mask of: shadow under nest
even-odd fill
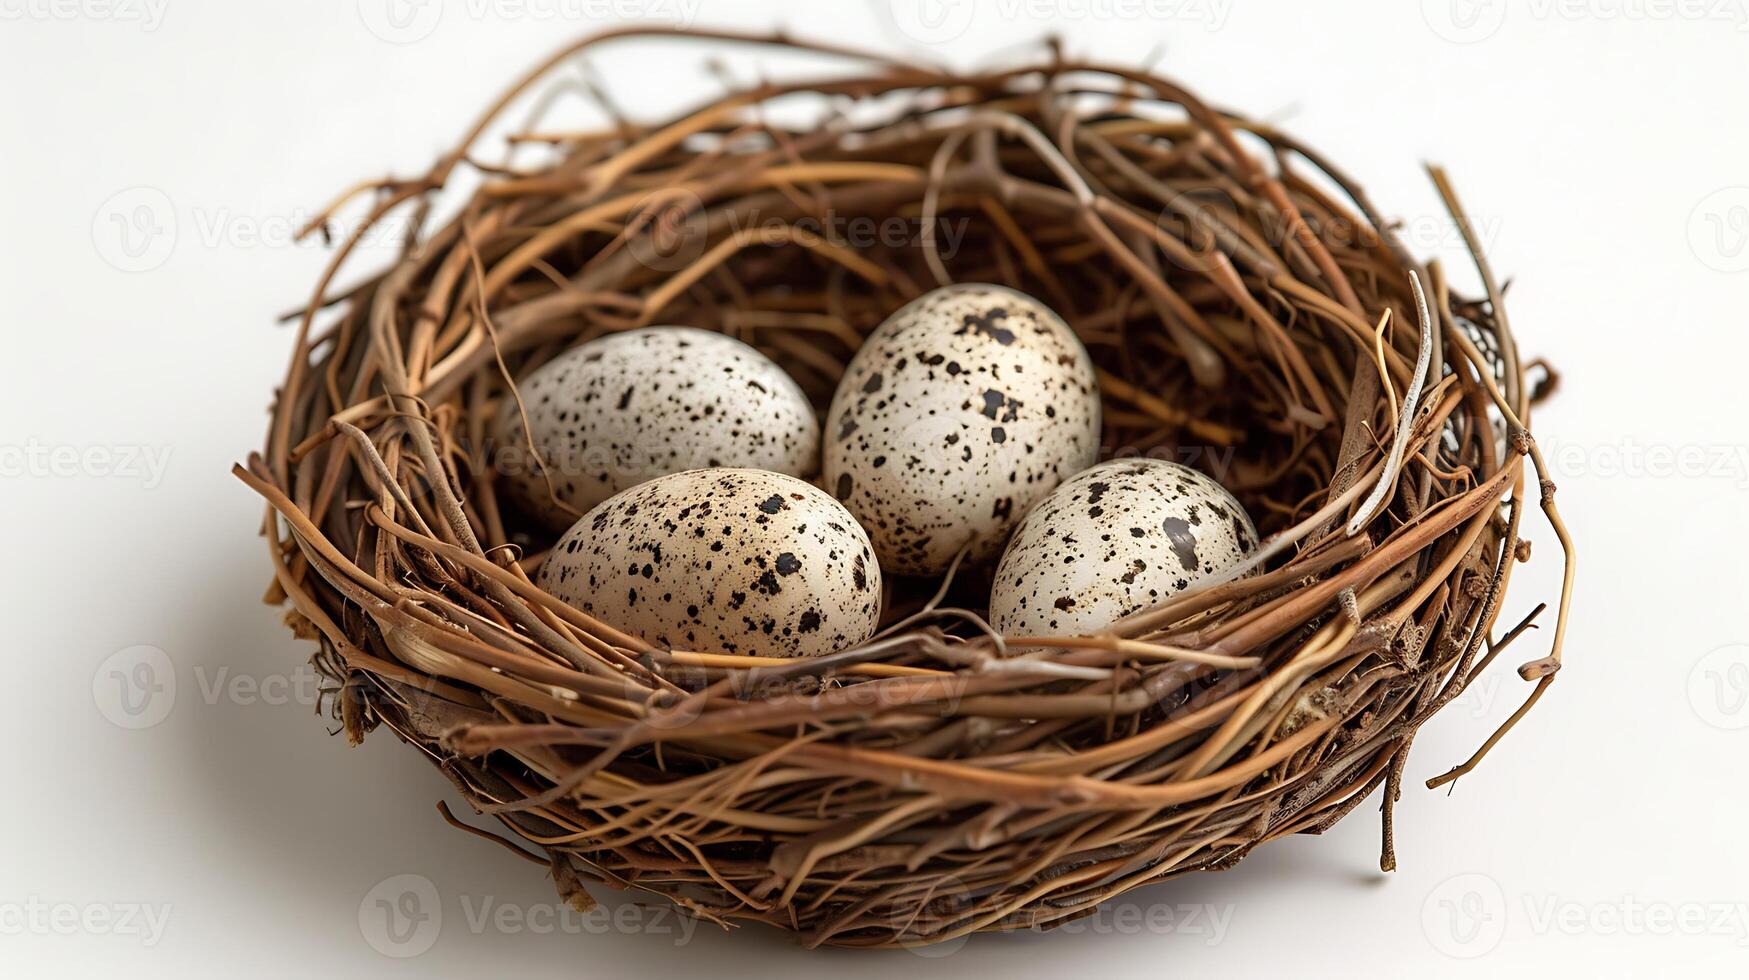
[[[772,38],[697,31],[717,43],[781,44],[844,58],[850,69],[829,79],[743,90],[660,123],[517,137],[553,150],[537,169],[484,166],[470,154],[491,120],[571,56],[628,30],[582,42],[528,75],[425,178],[369,184],[371,217],[346,240],[306,311],[265,448],[236,473],[267,500],[274,589],[337,689],[331,708],[354,740],[381,725],[422,749],[479,812],[499,819],[511,849],[549,868],[565,897],[586,904],[585,880],[662,894],[706,920],[763,920],[818,944],[873,946],[935,942],[979,930],[1046,928],[1090,913],[1101,900],[1187,871],[1228,867],[1264,840],[1324,830],[1383,785],[1385,868],[1394,867],[1391,815],[1414,734],[1532,622],[1493,636],[1532,484],[1567,558],[1552,652],[1519,670],[1534,686],[1522,710],[1441,783],[1468,771],[1542,693],[1557,673],[1573,563],[1529,424],[1531,406],[1554,382],[1521,363],[1492,273],[1470,240],[1486,295],[1464,299],[1404,249],[1358,187],[1324,159],[1271,127],[1212,109],[1164,78],[1050,55],[1026,67],[969,75]],[[507,382],[568,347],[606,332],[669,323],[721,330],[754,344],[793,375],[822,412],[860,339],[911,297],[948,282],[1004,282],[1039,298],[1072,325],[1100,368],[1106,457],[1151,454],[1212,472],[1247,506],[1265,539],[1243,574],[1202,584],[1097,636],[1051,638],[1012,649],[981,623],[989,570],[962,568],[948,580],[894,579],[876,639],[828,657],[791,661],[658,649],[551,598],[529,582],[553,536],[498,499],[487,432]],[[359,286],[337,290],[336,272],[364,234],[394,213],[420,228],[397,263]],[[453,220],[429,223],[431,201],[463,166],[482,170],[486,182]],[[766,110],[817,106],[813,124],[781,125]],[[1432,176],[1467,237],[1463,210],[1438,170]]]

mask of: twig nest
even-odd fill
[[[1021,516],[1064,478],[1086,468],[1098,458],[1101,412],[1096,374],[1086,349],[1062,319],[1039,301],[1012,288],[987,284],[963,284],[932,290],[893,313],[867,339],[845,370],[825,424],[824,483],[867,528],[886,570],[907,575],[941,574],[965,546],[973,563],[994,557]]]
[[[747,467],[806,477],[817,469],[819,424],[804,392],[785,371],[751,346],[722,334],[692,327],[664,326],[610,334],[565,351],[521,380],[517,392],[506,394],[497,412],[495,464],[516,502],[551,526],[562,528],[611,495],[657,476],[703,467]]]
[[[1350,177],[1276,127],[1212,108],[1170,80],[1053,51],[1033,64],[966,75],[858,55],[832,80],[772,81],[663,118],[549,132],[513,97],[468,131],[495,134],[506,105],[518,121],[516,166],[475,165],[499,155],[480,138],[445,155],[429,174],[378,188],[358,236],[407,221],[408,250],[376,277],[331,268],[312,292],[264,449],[238,474],[266,500],[275,589],[319,635],[333,714],[350,737],[384,729],[410,742],[560,883],[660,893],[716,924],[768,923],[816,945],[915,946],[986,930],[1050,928],[1136,886],[1235,862],[1261,843],[1327,828],[1382,792],[1386,843],[1417,731],[1531,626],[1496,629],[1518,543],[1539,502],[1569,559],[1548,653],[1526,668],[1537,698],[1557,676],[1573,569],[1566,534],[1529,432],[1534,398],[1490,268],[1473,297],[1415,258]],[[553,454],[561,506],[479,445],[517,414],[509,377],[544,433],[498,432],[499,448],[530,441]],[[1121,462],[1089,471],[1106,455],[1197,460],[1243,505],[1178,466]],[[826,415],[821,483],[804,482],[809,412]],[[1000,567],[940,576],[959,550],[989,560],[1030,510]],[[1254,542],[1263,533],[1258,574],[1200,583]],[[738,334],[771,359],[697,331],[634,332],[656,322]],[[564,390],[590,399],[561,417],[542,398]],[[460,208],[443,197],[463,175],[482,183]],[[1438,172],[1433,176],[1458,228],[1473,227]],[[560,459],[608,447],[603,471]],[[589,513],[557,541],[540,523]],[[1500,421],[1508,419],[1513,452],[1496,451]]]
[[[867,536],[840,504],[811,484],[787,475],[751,469],[700,469],[656,478],[618,494],[596,507],[561,538],[539,572],[537,585],[581,610],[664,648],[735,654],[806,656],[833,652],[868,639],[875,630],[881,603],[881,574]]]
[[[1071,636],[1099,632],[1125,616],[1156,605],[1238,564],[1257,544],[1257,531],[1241,504],[1219,483],[1195,469],[1173,461],[1137,458],[1106,462],[1067,480],[1028,513],[1015,532],[997,568],[990,603],[990,622],[997,631],[1013,637]]]

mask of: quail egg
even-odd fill
[[[871,334],[849,364],[833,399],[824,434],[824,483],[863,523],[888,573],[926,575],[943,573],[963,546],[973,563],[994,558],[1016,521],[1063,479],[1089,466],[1097,459],[1101,414],[1095,369],[1085,349],[1063,320],[1037,300],[1009,287],[964,283],[933,290],[896,311]]]
[[[811,484],[788,475],[752,469],[698,469],[659,477],[612,496],[592,510],[565,534],[541,566],[536,581],[541,588],[581,610],[660,646],[697,651],[771,656],[808,656],[832,653],[865,641],[875,632],[881,605],[881,572],[866,533],[839,503]]]
[[[494,462],[516,503],[551,526],[561,528],[613,494],[657,476],[702,467],[751,467],[802,476],[812,475],[817,464],[819,431],[817,416],[797,383],[759,351],[731,337],[701,329],[667,326],[611,334],[571,348],[519,382],[520,403],[506,395],[496,418]],[[555,497],[574,509],[570,512],[554,503]]]
[[[1083,635],[1098,632],[1124,617],[1160,603],[1205,578],[1230,569],[1258,546],[1256,527],[1235,498],[1215,480],[1190,467],[1171,461],[1134,458],[1106,462],[1065,481],[1023,518],[995,571],[989,618],[995,630],[1013,637]]]

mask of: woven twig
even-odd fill
[[[1568,567],[1550,654],[1522,669],[1539,698],[1558,668],[1572,573],[1571,549],[1529,427],[1532,397],[1491,271],[1477,258],[1486,296],[1457,298],[1439,268],[1419,265],[1347,176],[1276,129],[1213,110],[1169,80],[1060,56],[1016,69],[961,76],[836,49],[847,71],[824,81],[755,87],[652,126],[620,122],[600,132],[517,134],[555,150],[550,166],[514,172],[471,162],[492,119],[566,58],[627,30],[566,50],[515,87],[426,177],[359,186],[374,199],[305,310],[266,446],[237,475],[266,498],[276,590],[342,690],[333,710],[354,739],[384,724],[436,761],[470,802],[548,860],[570,898],[583,880],[663,894],[705,920],[769,922],[815,942],[870,947],[1066,922],[1120,892],[1192,870],[1227,866],[1264,840],[1323,829],[1385,785],[1385,867],[1395,866],[1389,811],[1417,728],[1461,692],[1528,624],[1491,639],[1518,545],[1530,469]],[[982,624],[988,572],[890,585],[881,635],[859,648],[805,662],[658,649],[547,596],[529,582],[552,538],[498,500],[487,433],[510,380],[587,337],[662,322],[720,329],[755,344],[791,372],[821,407],[862,337],[915,294],[948,281],[1006,282],[1050,303],[1082,337],[1100,368],[1107,454],[1167,455],[1211,470],[1245,502],[1267,539],[1248,565],[1090,637],[1032,638],[1016,653]],[[337,272],[367,231],[406,211],[415,229],[399,262],[361,284],[337,291]],[[469,165],[487,178],[453,221],[428,227],[430,200]],[[816,105],[816,124],[785,129],[763,110]],[[798,45],[780,38],[704,33],[716,42]],[[1469,235],[1450,185],[1436,172],[1439,189]],[[882,235],[899,218],[913,235]]]

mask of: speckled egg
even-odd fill
[[[1085,349],[1063,320],[1037,300],[1010,288],[982,283],[937,288],[890,315],[868,338],[848,366],[831,405],[824,436],[824,483],[865,526],[888,573],[928,575],[944,573],[957,552],[969,543],[971,562],[994,558],[1019,517],[1063,479],[1092,464],[1098,456],[1100,405],[1095,369]]]
[[[607,499],[569,529],[539,569],[537,585],[575,607],[653,643],[673,649],[764,656],[811,656],[835,652],[868,639],[876,629],[881,603],[881,572],[867,536],[844,507],[813,485],[788,475],[749,469],[698,469],[653,479]]]
[[[1147,459],[1123,459],[1100,464],[1064,482],[1025,516],[996,569],[989,617],[994,628],[1008,636],[1057,636],[1094,634],[1126,616],[1158,604],[1204,578],[1228,570],[1258,546],[1257,533],[1247,513],[1225,488],[1203,473],[1176,462]]]
[[[580,514],[620,491],[665,474],[706,467],[751,467],[807,477],[815,471],[819,442],[818,420],[802,389],[782,369],[754,348],[727,336],[696,328],[665,326],[608,335],[570,349],[524,378],[518,387],[544,471],[531,454],[517,403],[506,395],[496,418],[494,461],[517,504],[555,527],[566,527]],[[570,514],[552,503],[554,495],[576,510]]]

